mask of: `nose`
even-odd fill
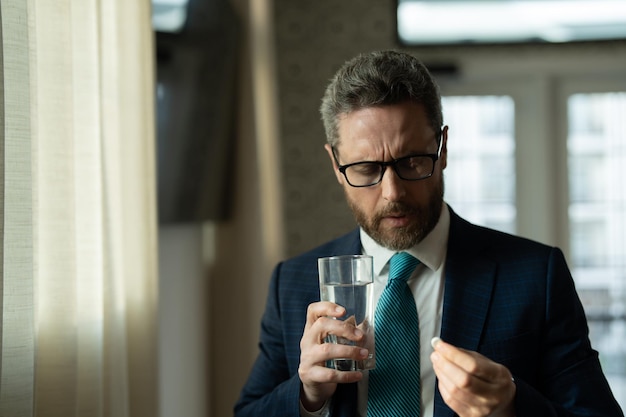
[[[406,182],[400,178],[392,167],[387,167],[384,173],[380,184],[382,192],[382,197],[388,201],[394,202],[402,200],[406,193],[406,189],[405,188]]]

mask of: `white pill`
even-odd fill
[[[431,345],[433,348],[434,349],[436,345],[441,339],[438,337],[433,337],[431,340]]]

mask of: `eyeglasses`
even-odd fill
[[[333,146],[332,153],[340,171],[352,187],[367,187],[375,185],[381,182],[388,166],[392,167],[399,178],[409,181],[413,181],[422,180],[431,177],[434,172],[435,163],[439,158],[441,150],[442,142],[440,137],[439,148],[436,154],[413,154],[386,162],[374,161],[369,161],[357,162],[344,165],[340,165]]]

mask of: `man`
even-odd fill
[[[447,127],[443,127],[439,90],[424,66],[411,55],[387,50],[360,56],[343,65],[327,88],[321,108],[328,143],[324,146],[359,227],[353,232],[278,265],[273,274],[261,330],[260,353],[235,409],[235,416],[436,416],[623,416],[607,384],[595,352],[590,346],[585,316],[561,250],[473,225],[460,218],[444,202],[443,172],[447,162]],[[328,333],[357,341],[363,336],[357,328],[338,319],[345,311],[335,304],[319,301],[317,257],[361,253],[374,256],[375,298],[379,299],[374,324],[376,331],[376,369],[368,372],[337,371],[324,365],[332,357],[363,359],[370,353],[357,347],[323,343]],[[419,261],[404,285],[414,307],[408,314],[420,330],[410,341],[420,355],[395,368],[389,365],[399,357],[407,342],[379,351],[379,312],[383,315],[382,298],[392,279],[389,266],[400,251]],[[387,387],[409,385],[413,376],[417,385],[404,393]],[[384,372],[402,381],[380,380]],[[396,332],[398,342],[407,336],[404,330]],[[413,411],[398,411],[407,405]],[[398,403],[385,405],[390,398]]]

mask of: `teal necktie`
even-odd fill
[[[375,334],[376,368],[369,372],[368,399],[368,417],[420,417],[420,358],[419,323],[415,301],[407,282],[419,261],[408,253],[402,252],[391,257],[388,283],[380,298],[375,311]]]

